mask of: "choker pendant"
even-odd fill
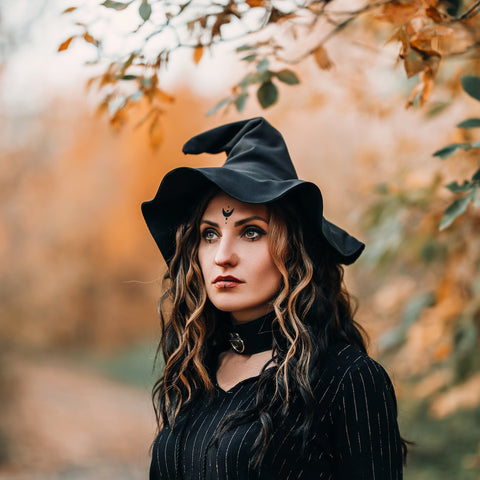
[[[237,332],[230,332],[229,335],[229,341],[233,349],[238,353],[242,353],[245,349],[245,344],[243,340]]]
[[[274,311],[254,320],[241,324],[231,325],[225,339],[228,342],[235,353],[243,355],[251,355],[272,349],[274,342],[274,331],[278,331],[278,324],[272,325],[272,323],[276,317]]]

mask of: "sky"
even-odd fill
[[[96,57],[96,48],[80,40],[74,40],[67,51],[58,53],[58,46],[69,37],[83,31],[82,27],[75,25],[75,21],[82,21],[91,26],[92,34],[104,37],[106,50],[113,55],[118,51],[124,51],[138,44],[139,39],[132,39],[128,32],[140,22],[136,4],[119,13],[100,7],[97,0],[84,0],[67,2],[63,0],[0,0],[1,21],[2,27],[0,43],[4,66],[0,81],[0,101],[3,111],[30,114],[38,112],[55,96],[81,92],[80,88],[89,77],[101,72],[101,67],[85,64]],[[167,71],[162,75],[161,84],[166,89],[185,83],[198,94],[208,96],[218,95],[218,91],[226,86],[238,72],[234,56],[226,54],[226,49],[217,49],[214,56],[207,52],[197,67],[191,60],[192,51],[187,50],[177,51]],[[61,11],[70,6],[79,6],[78,11],[63,15]]]

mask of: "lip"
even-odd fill
[[[219,289],[227,289],[236,287],[245,282],[242,281],[233,276],[229,275],[227,276],[219,276],[215,278],[213,282],[212,282],[215,287]]]

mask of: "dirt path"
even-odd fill
[[[59,364],[51,360],[38,362],[18,358],[10,364],[16,381],[15,395],[11,411],[6,419],[10,440],[10,455],[13,463],[8,470],[0,470],[0,480],[84,480],[132,480],[148,478],[149,449],[154,433],[154,417],[148,391],[113,382],[88,371]]]

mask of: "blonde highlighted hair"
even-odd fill
[[[234,413],[226,419],[217,433],[219,437],[230,427],[256,415],[261,424],[261,432],[255,444],[251,461],[257,465],[261,462],[272,433],[272,418],[275,412],[287,413],[294,401],[303,402],[305,414],[296,432],[304,447],[310,432],[314,406],[312,387],[313,377],[331,344],[343,340],[365,351],[364,332],[353,319],[354,312],[353,303],[343,284],[343,268],[336,263],[327,243],[319,241],[314,233],[304,229],[298,213],[287,199],[267,204],[269,212],[268,240],[271,256],[282,277],[281,287],[273,303],[278,327],[274,336],[273,358],[274,368],[263,368],[259,378],[255,406],[247,411]],[[200,239],[200,221],[207,204],[218,190],[212,190],[193,214],[191,220],[179,227],[176,236],[176,250],[165,279],[164,292],[159,303],[161,335],[158,351],[164,358],[165,368],[163,374],[155,384],[152,395],[159,428],[165,425],[173,427],[177,419],[198,395],[213,392],[214,387],[207,368],[214,359],[215,346],[222,343],[225,314],[215,309],[208,300],[198,259],[198,247]]]

